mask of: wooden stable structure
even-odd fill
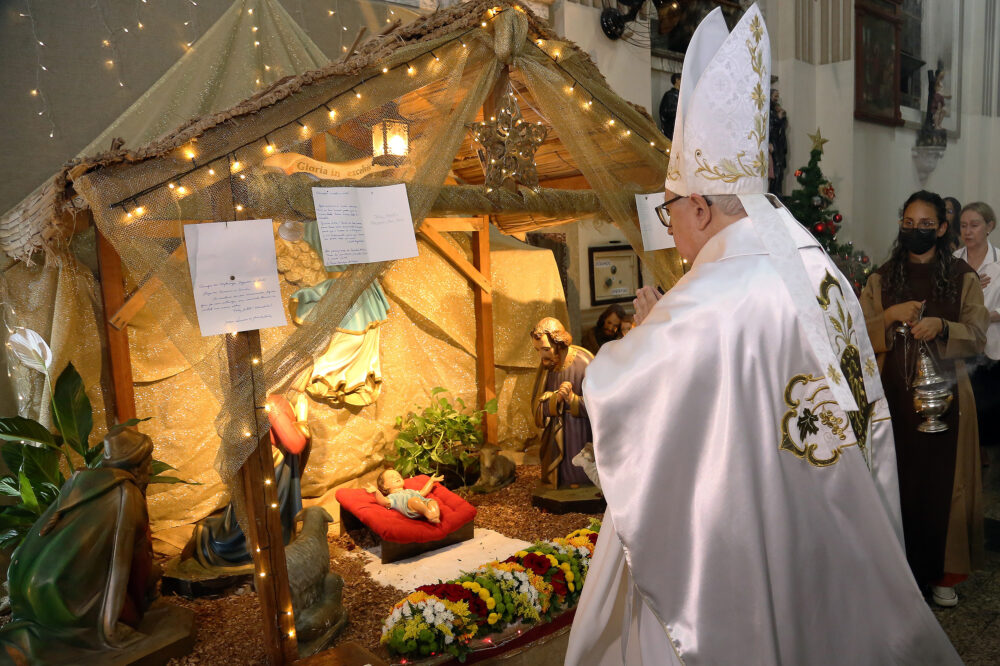
[[[576,54],[575,70],[559,70],[575,83],[559,94],[578,95],[581,118],[597,103],[609,111],[600,122],[591,121],[589,144],[568,144],[555,132],[550,132],[533,156],[540,188],[533,193],[510,182],[493,194],[483,191],[483,159],[468,132],[452,157],[443,186],[434,188],[435,198],[417,230],[427,243],[466,278],[474,295],[477,399],[480,408],[496,397],[493,300],[490,253],[490,225],[510,235],[601,214],[620,224],[636,249],[640,248],[633,193],[654,190],[662,184],[669,145],[648,115],[617,98],[586,55],[558,38],[526,10],[509,0],[494,3],[477,0],[441,11],[384,35],[361,47],[356,58],[320,71],[282,81],[228,113],[196,121],[152,147],[74,166],[49,188],[56,220],[40,219],[39,230],[77,228],[95,223],[92,209],[67,203],[75,201],[70,189],[78,179],[92,208],[99,195],[91,175],[151,162],[186,178],[192,171],[189,158],[173,156],[192,140],[211,144],[210,134],[226,122],[247,120],[246,132],[260,132],[254,140],[270,142],[277,129],[256,129],[262,118],[281,116],[273,110],[301,91],[341,79],[367,81],[364,76],[392,59],[395,48],[419,49],[423,41],[436,61],[444,43],[461,39],[480,27],[487,36],[487,21],[508,12],[521,15],[504,25],[523,42],[513,49],[537,49],[534,62],[550,62],[554,72],[567,60],[563,52]],[[253,390],[253,404],[230,406],[247,412],[241,421],[254,424],[257,447],[243,465],[240,475],[264,623],[265,643],[270,664],[284,664],[298,658],[279,517],[270,508],[277,500],[267,421],[260,409],[266,395],[259,333],[253,331],[226,336],[225,346],[231,381],[247,377]],[[111,392],[107,398],[119,423],[137,416],[127,326],[157,288],[164,286],[154,269],[140,281],[134,293],[126,293],[122,260],[115,243],[105,232],[115,224],[107,212],[163,187],[165,180],[117,201],[98,202],[97,247]],[[532,93],[529,79],[509,63],[517,58],[507,53],[475,119],[495,117],[506,95],[528,98]],[[442,82],[429,84],[431,91],[403,95],[398,102],[401,114],[433,122],[436,108],[425,98],[446,88]],[[327,162],[328,136],[350,140],[341,124],[315,132],[310,140],[312,159]],[[311,210],[310,186],[299,180],[288,184],[282,196],[301,201],[293,210]],[[668,286],[672,261],[660,254],[642,256]],[[471,261],[445,237],[450,233],[471,233]],[[489,414],[483,423],[486,442],[497,443],[498,417]],[[180,217],[189,222],[210,220],[204,209],[187,211],[180,205]],[[540,123],[546,120],[533,104],[522,109],[525,123]],[[581,145],[593,145],[585,167],[572,152]],[[166,253],[165,264],[184,261],[183,246]],[[205,191],[226,179],[225,176],[203,179]],[[535,46],[536,42],[558,44],[551,52]],[[583,72],[592,88],[577,87]],[[352,185],[383,184],[376,178]],[[427,186],[407,183],[408,191]],[[215,154],[216,161],[233,150]]]

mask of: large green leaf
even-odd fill
[[[65,480],[60,470],[59,465],[61,456],[58,450],[51,448],[40,448],[32,446],[8,443],[1,447],[4,461],[12,472],[24,471],[33,484],[45,482],[60,486]]]
[[[17,479],[11,475],[0,479],[0,495],[12,497],[20,498],[21,494]]]
[[[432,389],[431,393],[431,397],[441,393],[447,392],[447,389],[444,388],[439,386]]]
[[[493,398],[484,405],[484,411],[490,414],[496,414],[498,405],[496,398]]]
[[[131,418],[124,422],[113,425],[108,431],[108,435],[114,434],[126,428],[133,427],[143,422],[150,420],[153,417],[147,417],[143,418]]]
[[[21,501],[26,509],[40,515],[42,511],[35,494],[30,481],[22,470],[18,476]]]
[[[52,447],[57,447],[53,434],[47,429],[36,421],[18,416],[0,418],[0,440],[18,442],[23,442]]]
[[[172,476],[154,475],[149,478],[149,484],[163,483],[164,484],[177,484],[202,485],[198,482],[188,481]]]
[[[69,445],[83,457],[88,451],[88,440],[93,426],[92,407],[84,389],[82,378],[70,362],[59,377],[54,388],[53,403],[56,419],[63,437]]]
[[[152,474],[157,475],[169,470],[178,471],[174,467],[162,461],[154,459],[152,462]]]

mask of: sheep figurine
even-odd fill
[[[501,453],[498,447],[490,445],[486,445],[481,448],[479,453],[480,461],[480,477],[477,483],[471,489],[476,492],[485,493],[494,492],[503,488],[512,483],[516,480],[516,464]]]
[[[294,519],[303,523],[301,530],[285,549],[290,591],[301,656],[306,656],[324,648],[346,625],[347,615],[342,603],[343,578],[330,569],[330,558],[327,538],[328,526],[334,519],[321,505],[303,508]]]

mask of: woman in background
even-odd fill
[[[981,476],[979,472],[979,449],[974,400],[964,360],[982,352],[988,318],[978,277],[967,263],[954,257],[950,249],[944,200],[936,194],[920,190],[905,202],[897,238],[888,261],[870,277],[861,298],[872,346],[878,355],[894,433],[906,555],[916,581],[925,590],[930,587],[935,604],[952,607],[959,601],[953,587],[981,563],[984,556]],[[949,426],[946,432],[924,433],[916,429],[923,419],[915,412],[911,384],[917,353],[925,344],[940,372],[953,380],[954,402],[941,419]],[[908,325],[908,332],[899,333],[900,324]]]
[[[621,337],[621,324],[626,316],[624,308],[619,304],[615,303],[608,306],[598,319],[594,327],[584,333],[581,345],[595,355],[603,344]]]
[[[986,337],[985,351],[974,369],[971,378],[977,409],[981,447],[1000,443],[1000,350],[1000,252],[990,243],[988,236],[996,227],[996,217],[992,208],[984,202],[975,202],[967,205],[961,210],[960,225],[963,247],[955,252],[955,256],[964,260],[977,272],[984,294],[984,300],[990,319]],[[981,450],[984,465],[988,464],[985,448]]]

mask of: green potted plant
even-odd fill
[[[447,388],[437,387],[431,391],[432,402],[429,406],[396,418],[395,428],[399,431],[394,443],[395,451],[386,458],[404,478],[420,474],[440,474],[445,477],[445,485],[450,488],[462,487],[475,479],[479,467],[478,452],[483,442],[482,423],[486,414],[495,414],[497,410],[497,399],[488,401],[482,410],[469,410],[462,398],[456,397],[454,403],[439,395],[447,392]]]
[[[52,386],[50,378],[52,352],[39,334],[29,329],[18,329],[10,336],[9,346],[13,354],[25,365],[43,373],[49,388],[55,433],[38,422],[19,416],[0,418],[0,454],[11,474],[0,478],[0,495],[13,498],[14,502],[0,507],[0,550],[17,546],[34,523],[56,499],[63,484],[77,469],[99,467],[104,451],[102,441],[91,447],[90,437],[93,426],[92,406],[85,392],[82,378],[70,362]],[[151,483],[191,483],[163,473],[174,468],[161,461],[153,460]],[[132,426],[149,419],[131,419],[115,426],[111,430]]]

